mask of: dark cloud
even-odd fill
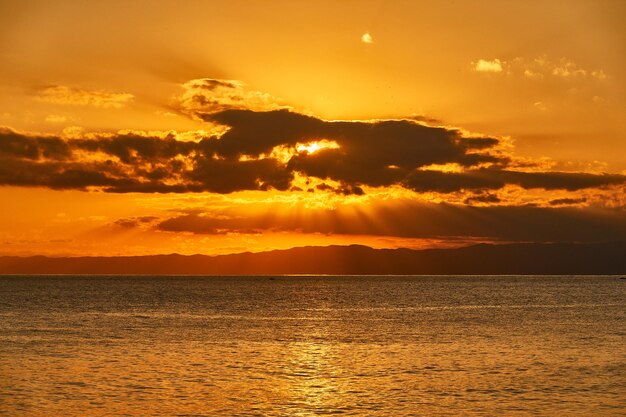
[[[410,120],[414,120],[420,122],[422,122],[428,124],[435,124],[435,125],[439,124],[439,125],[443,123],[442,120],[422,115],[417,115],[410,117]]]
[[[462,173],[421,170],[412,171],[403,182],[406,187],[418,192],[440,192],[447,193],[465,190],[488,189],[495,190],[503,187],[508,184],[517,185],[525,189],[542,189],[551,190],[560,189],[574,191],[586,188],[591,188],[625,183],[626,176],[615,174],[598,174],[555,172],[527,172],[488,168],[482,169],[468,170]]]
[[[556,199],[549,201],[549,204],[553,206],[566,205],[580,204],[586,202],[587,198],[563,198],[561,199]]]
[[[66,142],[56,137],[34,136],[26,136],[5,128],[0,128],[0,158],[22,158],[32,160],[37,160],[41,158],[49,158],[57,160],[63,160],[69,157],[71,153],[70,148]]]
[[[124,173],[119,171],[119,167],[104,163],[87,162],[77,163],[70,163],[50,161],[44,162],[6,158],[0,158],[0,185],[27,186],[40,186],[55,189],[85,189],[89,187],[103,187],[107,189],[111,187],[123,188],[134,184],[136,180],[126,177]],[[119,175],[115,175],[117,171]]]
[[[143,224],[149,224],[159,219],[155,216],[138,216],[140,217],[125,218],[119,219],[114,222],[115,225],[124,228],[135,228],[140,226]]]
[[[226,126],[228,130],[220,137],[207,136],[196,142],[181,140],[174,134],[161,137],[132,134],[92,135],[88,138],[72,139],[51,136],[23,135],[7,129],[0,130],[0,185],[41,186],[60,189],[69,188],[84,189],[95,187],[108,192],[176,193],[191,192],[227,193],[244,190],[290,190],[296,173],[319,178],[326,184],[325,190],[341,194],[364,194],[364,187],[399,186],[418,192],[496,191],[509,183],[527,189],[533,188],[575,190],[625,183],[626,177],[622,175],[552,172],[521,172],[508,168],[509,158],[498,150],[499,139],[488,137],[464,137],[459,130],[425,126],[410,120],[386,120],[370,122],[328,121],[286,110],[262,111],[230,109],[209,114],[199,114],[204,120]],[[295,151],[295,145],[322,140],[334,142],[338,147],[323,148],[315,152]],[[268,157],[275,148],[291,149],[293,153],[287,160]],[[453,164],[462,168],[461,172],[444,172],[428,168],[432,165]],[[208,79],[201,87],[206,90],[225,87]]]
[[[197,159],[195,168],[186,176],[195,183],[200,184],[206,189],[214,192],[223,193],[245,190],[267,190],[272,188],[284,191],[290,187],[293,174],[275,160],[271,159],[240,161],[230,159],[226,160],[207,158]]]
[[[315,186],[315,189],[322,191],[329,191],[337,194],[350,195],[365,195],[363,189],[357,186],[353,186],[348,184],[341,184],[337,187],[334,187],[325,183],[322,183]],[[313,188],[309,190],[314,191]]]
[[[203,216],[196,214],[186,214],[165,220],[158,224],[158,229],[163,231],[178,232],[190,232],[196,234],[207,234],[211,235],[216,234],[224,234],[226,229],[232,232],[238,232],[241,230],[241,226],[237,226],[235,219],[222,219]]]
[[[465,204],[484,203],[497,203],[501,202],[501,200],[497,195],[491,194],[484,194],[482,195],[478,195],[466,198],[464,201]]]
[[[567,207],[551,208],[528,206],[487,206],[479,207],[442,204],[421,204],[406,202],[402,204],[379,204],[374,206],[368,216],[364,215],[355,216],[353,209],[319,210],[310,210],[306,218],[295,216],[268,216],[264,214],[245,216],[205,215],[198,213],[184,214],[167,219],[157,224],[159,230],[174,232],[188,232],[200,234],[211,234],[229,232],[244,233],[248,231],[288,231],[308,233],[391,236],[405,238],[480,239],[502,241],[576,241],[585,242],[626,240],[626,217],[623,210]]]
[[[262,221],[254,227],[246,227],[247,221],[240,217],[215,217],[204,215],[197,213],[190,213],[177,216],[164,220],[157,224],[156,228],[161,231],[176,232],[185,232],[197,234],[218,235],[230,233],[251,234],[260,234],[264,231]]]
[[[203,120],[227,126],[231,128],[217,141],[205,142],[207,149],[211,153],[215,152],[225,157],[231,157],[235,156],[269,154],[275,146],[284,145],[294,145],[298,142],[306,142],[313,139],[325,138],[325,122],[316,118],[284,110],[265,112],[257,112],[250,110],[226,110],[217,113],[202,115]]]
[[[499,171],[491,170],[490,175],[501,177],[506,183],[518,185],[526,189],[541,188],[549,190],[552,189],[561,189],[574,191],[586,188],[591,188],[624,183],[626,179],[625,175],[613,174],[603,174],[599,175],[584,173],[556,172],[529,172]],[[484,170],[484,172],[489,172],[489,170]]]
[[[212,91],[220,87],[228,88],[230,89],[234,89],[238,88],[238,84],[232,81],[218,79],[202,78],[204,79],[199,79],[192,81],[191,87]]]
[[[431,164],[457,163],[464,166],[472,166],[484,162],[503,162],[502,158],[488,154],[479,154],[470,152],[493,147],[499,143],[496,138],[463,138],[458,131],[435,127],[429,127],[407,120],[392,120],[373,122],[330,122],[286,110],[259,112],[248,110],[229,110],[204,116],[204,120],[225,125],[230,128],[219,140],[208,143],[210,150],[226,157],[231,156],[269,154],[274,147],[281,145],[292,145],[323,139],[336,141],[341,148],[324,150],[312,154],[302,153],[290,162],[290,167],[296,170],[322,172],[335,177],[348,176],[352,179],[362,177],[366,171],[374,170],[380,172],[397,167],[396,172],[405,172]],[[344,171],[338,171],[338,166],[342,166]]]
[[[179,155],[184,156],[197,149],[197,144],[193,142],[177,141],[173,135],[169,135],[164,138],[148,137],[130,134],[112,136],[95,139],[75,139],[68,142],[73,148],[93,152],[101,152],[111,156],[116,156],[123,164],[131,164],[145,161],[148,162],[158,162],[173,158]]]

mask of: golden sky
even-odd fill
[[[626,61],[625,1],[499,1],[133,1],[2,1],[0,13],[0,255],[133,255],[177,252],[215,254],[317,245],[358,243],[374,247],[448,247],[480,242],[552,241],[602,241],[626,239]]]

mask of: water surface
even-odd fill
[[[312,416],[333,414],[368,416],[542,415],[551,416],[625,415],[626,403],[626,280],[608,277],[201,277],[0,276],[0,416]]]

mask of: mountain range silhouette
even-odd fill
[[[107,257],[54,257],[36,256],[26,257],[8,256],[0,257],[0,274],[131,274],[164,275],[174,274],[189,275],[272,275],[295,274],[370,275],[396,274],[401,275],[448,275],[555,274],[561,275],[610,274],[626,274],[626,242],[605,243],[548,243],[482,244],[450,249],[375,249],[361,245],[316,247],[301,247],[257,253],[243,253],[213,256],[201,255],[186,256],[177,254],[163,255]]]

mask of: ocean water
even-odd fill
[[[456,416],[465,415],[620,416],[626,415],[626,280],[608,276],[388,277],[214,277],[0,276],[0,416],[289,416],[350,415],[365,416]]]

